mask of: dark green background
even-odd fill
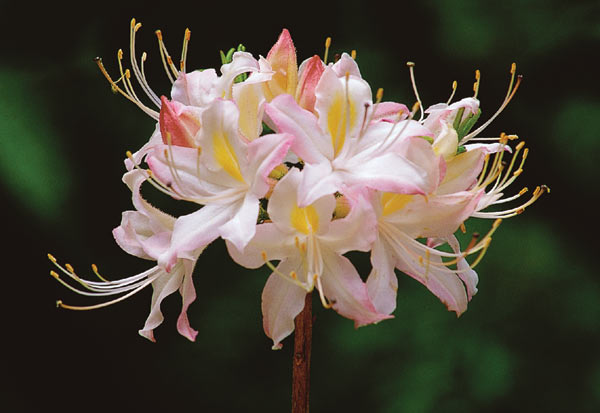
[[[116,49],[127,49],[130,17],[141,20],[138,51],[149,51],[148,76],[156,92],[168,94],[170,85],[162,73],[153,31],[161,27],[172,55],[178,56],[185,27],[192,29],[188,68],[219,66],[218,51],[242,43],[255,55],[265,55],[284,26],[291,31],[301,59],[322,53],[325,36],[333,36],[332,53],[356,49],[363,76],[374,88],[383,87],[387,99],[414,103],[405,62],[415,61],[420,94],[426,106],[447,100],[452,80],[459,80],[458,98],[470,95],[474,69],[482,70],[481,104],[485,120],[500,104],[507,85],[510,65],[514,60],[525,80],[515,99],[485,134],[516,133],[527,142],[531,152],[524,172],[513,191],[546,183],[553,190],[520,216],[503,222],[479,270],[479,292],[459,320],[417,282],[401,274],[395,319],[354,331],[352,322],[316,305],[312,373],[311,411],[420,412],[600,411],[600,288],[598,266],[597,208],[600,99],[598,55],[600,43],[600,8],[597,1],[442,1],[396,2],[397,10],[380,2],[292,3],[161,2],[96,2],[67,7],[58,3],[1,2],[0,9],[0,185],[4,226],[2,333],[0,407],[12,411],[146,411],[281,412],[289,411],[292,336],[285,341],[283,351],[273,352],[261,326],[260,295],[268,272],[241,269],[227,258],[222,241],[216,242],[201,256],[194,279],[199,298],[188,311],[192,325],[200,331],[195,344],[176,334],[175,323],[181,303],[175,294],[164,302],[165,323],[157,329],[155,345],[137,335],[148,313],[151,289],[113,307],[93,312],[71,312],[54,309],[56,298],[75,305],[92,303],[65,290],[48,275],[47,251],[84,273],[95,262],[108,277],[119,278],[144,270],[149,264],[124,253],[115,245],[111,234],[123,210],[131,209],[130,194],[121,179],[125,151],[138,149],[152,133],[155,123],[123,98],[113,95],[91,58],[101,55],[112,74],[116,74]],[[485,231],[492,222],[467,222],[467,229]],[[358,256],[361,271],[369,272],[364,256]],[[180,207],[157,199],[173,212]]]

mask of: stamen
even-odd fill
[[[446,103],[446,105],[449,105],[453,98],[457,89],[457,82],[455,79],[452,84],[452,91],[450,96]]]
[[[174,83],[174,79],[171,73],[172,71],[176,78],[178,77],[178,73],[172,66],[172,60],[167,51],[163,41],[162,33],[160,30],[156,30],[155,33],[157,37],[159,45],[159,49],[164,69],[171,83]]]
[[[352,50],[351,53],[351,58],[354,60],[356,60],[357,53],[356,50]]]
[[[325,309],[329,309],[333,307],[334,302],[328,302],[328,301],[324,295],[320,276],[318,274],[314,274],[313,277],[313,285],[314,285],[316,281],[317,287],[317,288],[322,305]]]
[[[187,29],[186,27],[184,38],[180,63],[180,71],[184,73],[186,72],[186,66],[187,54],[188,46],[191,36],[191,32],[188,27]]]
[[[492,117],[478,128],[470,133],[463,137],[459,143],[460,146],[478,134],[491,124],[494,119],[500,114],[513,98],[522,80],[522,75],[518,75],[516,83],[514,83],[516,70],[516,65],[517,64],[513,63],[510,70],[511,78],[505,99],[504,100],[500,107]]]
[[[407,62],[407,66],[409,67],[410,76],[413,89],[416,98],[418,103],[421,110],[421,115],[419,121],[420,123],[424,117],[424,112],[422,103],[419,96],[416,84],[414,72],[415,63],[413,62]]]
[[[94,273],[101,281],[109,283],[110,281],[101,276],[96,265],[97,264],[92,264],[91,266]]]
[[[325,65],[327,65],[328,55],[329,55],[329,51],[331,44],[331,37],[327,37],[325,41],[325,47],[324,58],[323,60]]]
[[[304,283],[299,280],[295,271],[291,271],[289,275],[287,275],[282,272],[271,263],[268,259],[267,255],[265,251],[261,251],[261,256],[266,265],[273,273],[294,284],[302,288],[308,292],[312,291],[311,287],[305,283]]]
[[[478,92],[479,91],[480,79],[481,75],[479,70],[477,69],[475,72],[475,78],[476,80],[473,86],[474,95],[473,98],[477,98]]]

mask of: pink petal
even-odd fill
[[[277,132],[284,133],[288,133],[294,136],[295,138],[291,147],[295,154],[307,163],[316,163],[322,161],[326,158],[331,159],[333,153],[330,140],[321,130],[318,125],[316,116],[312,113],[301,108],[290,95],[279,95],[268,104],[266,106],[266,113]]]
[[[301,107],[309,111],[313,112],[316,99],[315,90],[318,83],[324,71],[324,65],[319,56],[315,55],[303,64],[299,79],[295,97]]]
[[[287,29],[283,29],[276,43],[267,54],[267,59],[275,73],[270,81],[266,82],[270,93],[269,100],[281,94],[295,94],[297,83],[297,66],[296,51],[290,35]]]
[[[178,289],[182,282],[184,272],[182,267],[174,269],[171,273],[165,272],[152,283],[153,288],[153,292],[151,304],[151,310],[143,328],[139,330],[139,334],[154,342],[153,330],[163,322],[164,317],[161,311],[160,306],[163,300]]]
[[[323,292],[332,304],[333,302],[333,308],[341,315],[355,321],[355,327],[359,327],[365,325],[378,322],[386,319],[393,318],[393,316],[379,313],[374,306],[368,294],[367,286],[361,279],[353,264],[345,257],[323,251],[324,270],[321,279],[323,288]]]
[[[170,102],[163,95],[161,98],[161,107],[159,119],[160,130],[164,144],[169,144],[169,136],[172,145],[190,147],[195,146],[195,135],[200,129],[200,112],[196,110],[196,114],[191,107],[187,107],[175,101]]]
[[[177,329],[179,333],[191,341],[195,341],[198,332],[191,327],[188,320],[187,311],[190,305],[196,298],[196,294],[192,277],[195,261],[189,260],[183,260],[184,270],[184,278],[179,290],[182,297],[182,309],[177,321]]]

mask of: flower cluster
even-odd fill
[[[190,31],[186,31],[180,64],[176,67],[157,30],[159,48],[167,75],[173,83],[170,98],[156,95],[147,82],[144,70],[145,52],[138,62],[135,49],[135,35],[141,24],[131,21],[131,69],[123,69],[123,51],[118,52],[120,77],[114,81],[99,58],[96,62],[116,93],[124,95],[158,123],[148,142],[135,153],[128,152],[123,180],[131,190],[134,209],[123,213],[121,223],[113,232],[116,242],[126,252],[154,263],[147,272],[110,282],[92,265],[97,281],[80,278],[71,265],[60,265],[52,255],[48,256],[58,269],[80,285],[79,289],[64,281],[55,270],[50,273],[68,288],[88,296],[118,296],[96,305],[79,307],[56,303],[66,309],[93,309],[119,302],[151,284],[154,290],[150,313],[140,334],[154,341],[153,330],[162,322],[161,301],[178,289],[182,297],[182,310],[177,322],[178,332],[193,341],[197,333],[189,324],[186,310],[196,297],[192,277],[195,263],[204,249],[219,237],[225,240],[230,257],[245,268],[269,267],[272,271],[262,294],[263,326],[275,349],[294,329],[294,318],[302,311],[306,294],[316,289],[323,305],[362,326],[391,318],[396,305],[397,269],[419,281],[458,316],[466,310],[468,302],[477,291],[477,275],[473,268],[484,255],[501,220],[519,214],[548,188],[538,186],[530,199],[518,206],[489,212],[488,207],[519,199],[528,189],[507,197],[505,191],[520,174],[528,152],[522,141],[513,148],[507,144],[518,136],[478,137],[514,96],[520,82],[513,64],[507,95],[498,112],[475,129],[481,112],[477,98],[479,72],[474,87],[474,95],[452,103],[457,82],[448,101],[423,109],[414,81],[414,64],[408,64],[417,102],[410,108],[400,103],[384,101],[381,88],[375,94],[362,76],[353,53],[336,56],[335,62],[328,62],[329,38],[324,58],[315,55],[298,65],[295,47],[288,31],[284,30],[266,57],[254,57],[242,46],[223,54],[220,72],[210,69],[187,72],[185,66]],[[144,182],[175,199],[199,205],[195,212],[175,218],[156,208],[141,196]],[[474,237],[463,249],[454,234],[469,217],[494,219],[488,234]],[[351,251],[370,252],[372,269],[365,282],[345,254]],[[133,88],[132,73],[142,91],[157,109],[145,105]]]

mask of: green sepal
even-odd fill
[[[475,124],[479,118],[481,114],[481,109],[478,109],[477,113],[474,115],[472,114],[458,127],[457,132],[459,140],[461,139],[468,134]]]
[[[464,113],[465,108],[463,107],[462,107],[458,109],[456,116],[453,123],[453,128],[458,131],[459,128],[462,121],[462,117]]]
[[[457,151],[456,155],[463,153],[467,151],[465,147],[466,146],[461,145],[457,147]]]

